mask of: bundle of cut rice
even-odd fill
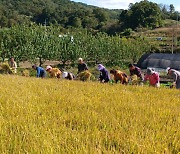
[[[131,84],[134,85],[138,85],[138,81],[139,83],[137,75],[132,75],[131,78]]]
[[[22,71],[22,76],[29,77],[30,75],[29,70],[26,69]]]
[[[5,63],[1,64],[1,70],[5,73],[9,74],[13,74],[13,72],[8,63]]]
[[[78,78],[79,80],[84,81],[89,81],[92,75],[87,69],[86,71],[84,71],[80,73],[79,72]]]

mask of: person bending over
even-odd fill
[[[72,73],[67,72],[63,72],[62,74],[62,78],[65,79],[70,80],[74,80],[75,78],[74,74]]]
[[[130,79],[132,82],[132,84],[142,84],[143,80],[144,80],[143,77],[141,70],[139,67],[132,65],[134,64],[129,64]]]
[[[37,71],[37,75],[35,75],[39,78],[45,78],[46,77],[46,73],[44,69],[43,68],[36,65],[33,65],[32,68]]]
[[[175,87],[176,85],[176,89],[180,89],[180,72],[174,69],[171,69],[169,66],[166,70],[166,71],[168,74],[168,75],[172,77],[174,81],[173,84]]]
[[[160,87],[160,78],[158,73],[157,72],[156,73],[154,69],[150,68],[148,68],[146,74],[144,78],[144,82],[145,81],[149,80],[149,85],[155,87]]]
[[[51,78],[58,78],[58,80],[61,76],[61,71],[57,68],[52,68],[51,66],[47,66],[46,69],[46,70],[49,74]]]
[[[100,82],[106,83],[109,82],[110,78],[108,70],[101,64],[98,65],[98,69],[100,72],[100,74],[99,78]]]
[[[111,72],[109,73],[113,74],[115,82],[117,83],[119,81],[121,82],[119,83],[126,84],[128,83],[128,78],[127,74],[118,70],[113,69],[109,71]]]

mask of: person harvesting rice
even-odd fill
[[[45,78],[46,76],[46,72],[43,68],[36,65],[33,65],[32,68],[37,71],[37,75],[35,75],[39,78]]]
[[[92,75],[88,70],[87,64],[85,63],[84,62],[82,58],[79,58],[78,61],[78,66],[77,79],[80,79],[82,81],[86,81],[90,80],[90,79]]]
[[[11,57],[9,64],[10,67],[13,73],[16,74],[17,72],[17,64],[14,59],[14,57]]]
[[[78,74],[84,71],[88,70],[87,64],[85,63],[84,62],[82,58],[79,58],[78,61],[79,65],[78,63]]]
[[[74,80],[75,78],[74,74],[69,72],[63,72],[62,74],[62,78],[65,79],[70,80]]]
[[[155,87],[160,87],[160,78],[158,73],[157,72],[156,73],[154,69],[150,68],[148,68],[147,71],[146,76],[145,74],[144,81],[150,80],[149,81],[149,85]]]
[[[51,78],[58,78],[58,80],[61,76],[61,71],[57,68],[52,68],[50,65],[46,67],[46,70],[49,74]]]
[[[173,84],[175,87],[176,85],[176,89],[180,89],[180,72],[174,69],[171,69],[169,66],[166,70],[167,74],[172,77],[174,81]]]
[[[110,78],[108,70],[101,64],[98,65],[98,69],[100,72],[100,74],[99,78],[100,82],[106,83],[109,82]]]
[[[144,80],[142,75],[141,70],[139,67],[132,65],[134,64],[129,64],[130,80],[131,78],[132,84],[142,84],[143,79]]]
[[[115,82],[117,83],[119,81],[121,82],[119,83],[126,84],[128,83],[128,76],[126,75],[127,74],[118,70],[113,69],[109,71],[111,72],[109,73],[113,74]]]

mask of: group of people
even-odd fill
[[[46,76],[46,72],[48,72],[50,76],[50,77],[55,78],[59,78],[57,79],[61,78],[62,75],[62,78],[70,80],[74,80],[75,79],[75,75],[73,73],[67,72],[62,72],[57,68],[52,68],[52,66],[48,65],[46,68],[46,70],[43,68],[39,66],[35,65],[33,65],[32,68],[37,71],[37,77],[40,78],[38,77],[45,78]],[[82,58],[79,58],[78,71],[77,75],[78,74],[80,74],[80,73],[85,71],[88,70],[87,64],[85,63],[84,62]]]
[[[51,68],[53,67],[49,65],[45,68],[47,69],[45,71],[44,68],[41,67],[36,65],[33,65],[32,68],[37,71],[37,77],[40,78],[45,78],[46,76],[46,72],[48,72],[50,76],[50,77],[55,78],[56,78],[60,79],[62,74],[62,78],[70,80],[72,80],[76,77],[71,73],[67,72],[63,72],[63,73],[57,68]]]
[[[147,73],[143,74],[140,68],[132,64],[129,64],[129,72],[130,76],[129,77],[126,73],[119,70],[112,69],[110,72],[106,69],[104,65],[100,64],[98,64],[97,68],[100,72],[99,79],[100,82],[105,83],[109,82],[111,80],[110,78],[110,74],[112,74],[113,78],[113,79],[116,83],[120,82],[122,84],[142,85],[147,81],[149,81],[149,85],[155,87],[160,87],[160,77],[158,72],[157,72],[152,68],[147,68],[146,72]],[[48,72],[50,76],[50,77],[54,78],[58,78],[58,79],[62,77],[62,78],[70,80],[74,80],[75,79],[75,75],[72,73],[64,71],[66,72],[63,72],[58,69],[59,68],[54,68],[51,66],[50,65],[46,67],[46,69],[36,65],[33,65],[32,68],[37,71],[37,77],[45,78],[46,76],[46,72]],[[176,70],[169,67],[166,70],[167,74],[173,78],[173,83],[172,85],[178,89],[180,89],[180,72]],[[78,68],[77,77],[82,73],[88,71],[88,67],[86,63],[84,62],[82,58],[79,58],[78,61]],[[10,66],[14,72],[15,73],[16,73],[17,65],[13,57],[10,60]],[[90,74],[91,73],[87,74],[90,75]]]
[[[156,87],[160,87],[160,81],[159,74],[152,69],[153,68],[148,68],[144,77],[141,70],[139,67],[132,65],[134,64],[129,64],[129,69],[130,75],[129,77],[126,73],[119,70],[115,70],[115,69],[110,70],[110,74],[112,74],[115,82],[120,82],[122,84],[126,84],[130,83],[134,85],[142,85],[145,81],[149,80],[150,87],[151,86]],[[100,77],[100,81],[103,82],[109,82],[110,80],[110,76],[107,69],[101,64],[99,64],[98,67],[99,71],[101,72]]]
[[[110,70],[110,74],[112,74],[114,78],[114,80],[117,84],[118,81],[123,84],[127,84],[130,83],[134,85],[142,85],[147,81],[149,81],[149,85],[153,87],[160,87],[160,77],[158,72],[157,72],[152,68],[147,68],[145,75],[143,75],[141,69],[138,67],[132,64],[129,64],[129,70],[130,74],[129,78],[128,75],[126,73],[119,70],[113,70],[115,69]],[[167,74],[173,78],[173,82],[172,86],[176,87],[176,89],[180,89],[180,72],[176,70],[169,67],[166,70]],[[109,82],[110,80],[110,76],[107,69],[101,64],[98,65],[98,70],[101,72],[99,77],[101,82]]]

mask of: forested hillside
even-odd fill
[[[48,25],[53,24],[59,25],[65,28],[67,28],[71,26],[73,27],[80,28],[87,28],[100,29],[109,22],[114,22],[117,20],[121,10],[113,10],[103,9],[96,7],[92,6],[88,6],[84,4],[72,2],[68,0],[25,0],[27,1],[21,0],[0,0],[0,26],[3,27],[10,27],[16,24],[18,24],[34,22],[38,24],[44,24]]]
[[[0,0],[0,27],[12,27],[13,25],[25,23],[26,24],[34,23],[39,24],[54,25],[58,25],[66,29],[71,27],[80,28],[85,28],[97,31],[101,31],[106,32],[110,34],[114,34],[117,32],[121,32],[129,28],[134,30],[141,27],[150,28],[154,28],[163,26],[163,19],[176,19],[180,15],[175,10],[173,5],[168,6],[164,5],[160,5],[145,0],[134,4],[130,4],[128,10],[112,10],[100,8],[94,6],[90,6],[82,3],[76,3],[69,0]]]

